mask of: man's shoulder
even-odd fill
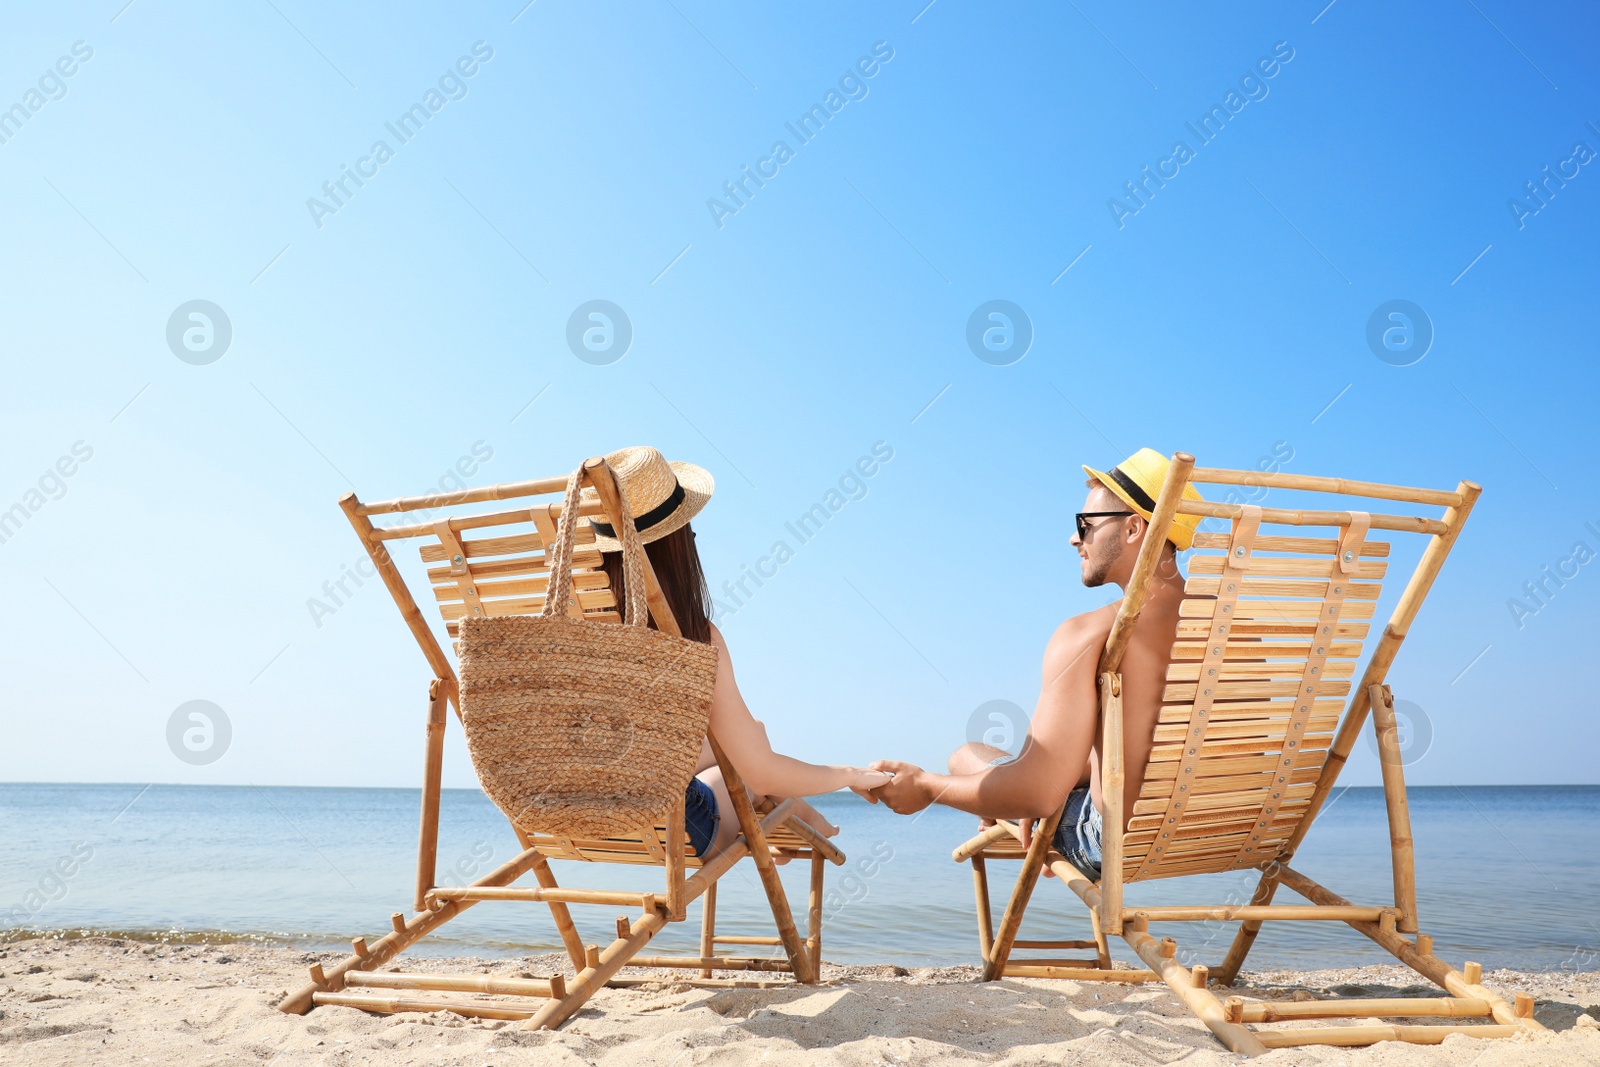
[[[1117,613],[1120,601],[1069,618],[1060,624],[1052,636],[1046,650],[1046,662],[1062,657],[1075,657],[1088,647],[1102,647],[1108,637]]]
[[[1098,637],[1103,640],[1110,632],[1121,603],[1120,599],[1096,609],[1068,618],[1057,629],[1055,636],[1070,639],[1088,639]]]

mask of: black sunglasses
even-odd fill
[[[1086,539],[1090,526],[1087,520],[1094,518],[1124,516],[1129,516],[1137,513],[1129,511],[1116,511],[1112,512],[1102,512],[1076,513],[1075,520],[1077,535],[1080,541]]]

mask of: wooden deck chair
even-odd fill
[[[1018,826],[1002,821],[957,848],[953,859],[972,862],[985,981],[1010,976],[1133,982],[1163,980],[1232,1052],[1249,1054],[1303,1044],[1362,1045],[1387,1040],[1437,1044],[1452,1032],[1485,1038],[1541,1028],[1532,1018],[1533,998],[1519,992],[1512,1006],[1481,985],[1481,966],[1470,961],[1459,971],[1433,954],[1431,937],[1419,933],[1411,831],[1394,708],[1385,676],[1481,490],[1465,480],[1454,490],[1426,490],[1330,478],[1194,467],[1193,456],[1175,454],[1152,515],[1151,530],[1167,530],[1176,513],[1227,520],[1227,531],[1197,534],[1146,778],[1133,811],[1125,814],[1120,663],[1163,546],[1161,537],[1147,536],[1096,672],[1104,735],[1102,879],[1093,883],[1050,846],[1061,814],[1043,821],[1024,852]],[[1231,985],[1264,920],[1337,921],[1355,928],[1450,994],[1444,997],[1245,1004],[1239,996],[1220,1001],[1208,984]],[[1370,714],[1377,734],[1390,830],[1394,904],[1357,907],[1289,866],[1333,787]],[[1441,518],[1348,511],[1298,510],[1180,499],[1186,483],[1265,487],[1277,497],[1298,490],[1446,508]],[[1127,883],[1186,875],[1253,869],[1263,872],[1250,904],[1128,907],[1122,897]],[[1093,940],[1020,940],[1017,934],[1031,894],[1046,865],[1089,909]],[[1378,531],[1427,535],[1428,542],[1357,683],[1352,680],[1370,628],[1392,545],[1370,537]],[[1240,921],[1233,945],[1215,972],[1178,963],[1175,940],[1150,935],[1150,922]],[[1429,1017],[1493,1019],[1479,1025],[1351,1025],[1260,1030],[1253,1023],[1341,1018],[1408,1019]],[[991,860],[1020,860],[1023,868],[997,931],[992,926],[985,864]],[[1111,969],[1107,935],[1122,936],[1148,968]],[[1012,960],[1016,948],[1093,950],[1093,958]],[[1274,905],[1271,900],[1280,884],[1308,899],[1309,905]],[[1332,536],[1310,536],[1305,527],[1331,529]]]
[[[301,1015],[318,1005],[344,1005],[382,1013],[445,1010],[466,1016],[525,1020],[527,1029],[558,1028],[601,987],[636,984],[651,979],[615,977],[624,966],[687,968],[697,973],[690,984],[724,986],[773,984],[713,977],[714,972],[784,972],[801,983],[814,984],[819,976],[824,862],[844,863],[843,853],[798,817],[790,800],[751,802],[736,768],[711,734],[709,741],[729,788],[741,834],[734,844],[706,864],[696,858],[685,831],[683,802],[650,834],[594,840],[565,839],[512,823],[522,850],[516,857],[466,887],[435,884],[441,767],[448,705],[457,705],[457,675],[387,550],[392,541],[419,539],[432,595],[453,638],[464,616],[536,614],[543,608],[548,566],[544,550],[555,542],[566,476],[365,504],[349,493],[339,501],[433,672],[428,691],[421,824],[412,915],[392,914],[390,931],[370,943],[357,936],[353,954],[333,967],[311,966],[311,982],[279,1003],[280,1010]],[[549,907],[575,974],[533,979],[398,973],[380,970],[404,950],[480,901],[541,902]],[[620,621],[589,518],[604,514],[614,528],[621,528],[621,498],[610,467],[598,457],[584,463],[584,481],[595,493],[579,507],[572,612],[593,620]],[[721,936],[714,931],[717,880],[747,854],[754,860],[776,924],[777,936]],[[662,866],[665,888],[652,893],[560,888],[548,863],[552,859]],[[646,956],[638,954],[668,922],[684,921],[688,904],[704,896],[699,956]],[[579,937],[569,910],[571,903],[641,909],[638,918],[617,917],[615,939],[603,950]],[[775,867],[775,858],[810,860],[808,931],[801,939]],[[644,570],[649,611],[660,630],[681,633],[646,556]],[[448,515],[449,510],[486,501],[553,495],[555,500],[489,513]],[[718,955],[718,945],[782,947],[784,956]],[[378,528],[371,516],[427,511],[427,521]],[[514,884],[531,870],[537,886]],[[442,995],[499,994],[499,999]]]

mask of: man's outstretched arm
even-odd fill
[[[1100,611],[1068,620],[1053,635],[1044,655],[1041,694],[1022,753],[1014,761],[969,775],[940,775],[897,761],[876,761],[871,768],[894,773],[894,780],[872,792],[898,813],[910,814],[936,802],[987,818],[1040,819],[1059,811],[1071,789],[1084,782],[1098,722],[1098,703],[1094,674],[1106,633]]]

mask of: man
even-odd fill
[[[997,818],[1020,820],[1026,841],[1032,822],[1062,811],[1054,847],[1090,879],[1099,879],[1103,804],[1098,753],[1102,744],[1096,670],[1121,600],[1064,621],[1051,638],[1044,653],[1041,692],[1020,756],[974,741],[951,754],[948,775],[934,774],[904,762],[878,761],[871,768],[893,773],[892,781],[874,790],[869,799],[881,800],[899,814],[910,814],[936,802],[981,816],[986,824]],[[1199,517],[1178,514],[1170,526],[1121,665],[1126,775],[1122,812],[1130,815],[1139,796],[1158,718],[1185,582],[1177,567],[1176,552],[1191,547]],[[1147,447],[1106,473],[1086,467],[1089,491],[1070,541],[1080,556],[1081,581],[1090,589],[1110,583],[1127,590],[1170,461]],[[1193,486],[1185,486],[1185,499],[1202,499]]]

